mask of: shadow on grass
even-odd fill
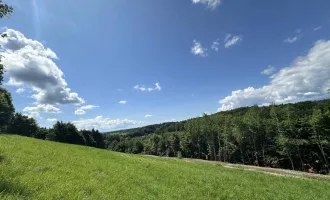
[[[16,184],[13,183],[7,180],[2,177],[0,177],[0,199],[3,197],[13,197],[21,199],[28,199],[29,194],[28,190],[24,187],[20,185]]]

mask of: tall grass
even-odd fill
[[[186,162],[179,159],[166,159],[118,153],[94,148],[58,143],[11,135],[0,135],[0,199],[136,199],[245,199],[255,200],[262,199],[297,199],[301,200],[308,199],[330,199],[330,182],[324,180],[306,179],[300,179],[289,177],[280,177],[237,169],[229,169],[218,165],[196,162]]]

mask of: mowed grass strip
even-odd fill
[[[0,135],[0,199],[131,199],[243,199],[257,200],[262,199],[281,199],[285,200],[294,199],[300,200],[309,199],[330,199],[330,182],[325,180],[303,179],[288,177],[280,177],[237,169],[231,169],[209,163],[187,162],[181,160],[157,158],[119,153],[82,146],[59,143],[12,135]]]

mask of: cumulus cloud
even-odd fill
[[[27,116],[27,117],[36,119],[40,116],[39,113],[40,112],[36,112],[35,111],[31,112],[22,114],[26,116]]]
[[[86,106],[81,106],[81,107],[76,109],[74,113],[76,115],[84,115],[86,112],[86,110],[90,110],[98,107],[100,106],[90,105],[84,105]]]
[[[16,93],[20,94],[24,92],[26,90],[23,88],[18,88],[16,91]]]
[[[276,68],[270,65],[266,68],[266,69],[261,72],[261,74],[265,75],[269,75],[273,74],[276,70]]]
[[[57,122],[57,119],[55,118],[48,118],[47,121],[50,122]]]
[[[60,111],[60,109],[52,105],[48,104],[38,104],[38,105],[30,107],[25,107],[23,110],[23,112],[37,112],[54,113],[59,113]]]
[[[224,42],[224,47],[227,48],[228,48],[234,45],[239,44],[240,41],[241,43],[242,39],[243,41],[242,36],[234,36],[230,34],[227,34],[224,40],[225,44]]]
[[[119,101],[119,104],[126,104],[128,102],[126,100],[123,100]]]
[[[219,39],[218,39],[214,41],[213,42],[211,46],[211,50],[212,49],[217,52],[218,52],[220,43],[219,44]]]
[[[208,8],[213,9],[214,9],[221,4],[222,0],[192,0],[192,3],[196,4],[198,3],[205,4]]]
[[[80,104],[85,102],[77,93],[72,92],[65,80],[63,73],[55,63],[54,60],[58,59],[55,53],[50,49],[45,47],[39,42],[25,37],[21,32],[12,29],[8,29],[4,32],[9,36],[5,38],[0,37],[0,45],[2,48],[3,62],[6,66],[6,76],[10,80],[5,84],[18,87],[22,86],[30,88],[36,93],[32,97],[35,99],[37,104],[51,105],[66,104]]]
[[[144,91],[152,92],[150,91],[160,91],[162,89],[159,83],[157,82],[154,87],[146,87],[143,85],[135,85],[133,88],[136,90],[145,92]]]
[[[310,49],[307,55],[297,58],[290,66],[282,68],[279,72],[274,74],[269,78],[271,79],[269,84],[259,88],[249,87],[245,89],[233,91],[231,95],[224,98],[219,101],[221,105],[218,111],[230,110],[238,107],[249,106],[256,104],[259,105],[268,105],[273,103],[278,104],[310,100],[317,100],[330,97],[327,91],[330,87],[330,40],[326,41],[320,40]]]
[[[201,43],[196,40],[193,40],[193,47],[191,49],[191,53],[195,55],[197,55],[203,57],[207,56],[207,49],[202,47]]]
[[[152,117],[152,115],[151,114],[147,114],[143,117],[148,118]]]
[[[116,119],[106,118],[102,116],[98,116],[95,118],[86,119],[82,119],[75,121],[73,121],[73,124],[79,129],[93,129],[91,128],[97,129],[103,131],[111,130],[112,129],[127,128],[144,124],[146,122],[132,120],[126,119]]]

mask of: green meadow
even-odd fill
[[[0,135],[0,199],[136,199],[243,199],[255,200],[262,199],[281,199],[286,200],[295,199],[299,200],[310,199],[330,199],[330,182],[326,180],[287,177],[270,175],[239,169],[232,169],[224,167],[220,164],[213,164],[198,162],[188,162],[177,159],[167,159],[137,155],[126,154],[88,147],[40,140],[31,138],[13,135]]]

